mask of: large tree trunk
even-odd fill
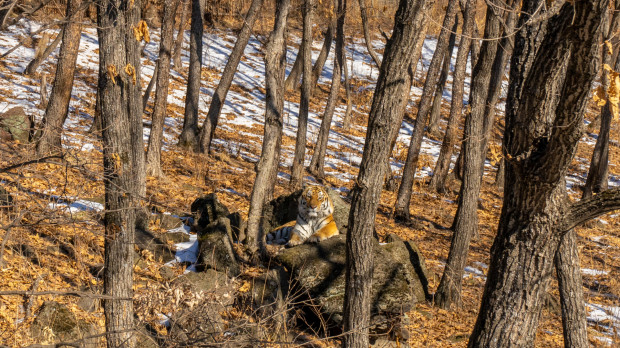
[[[286,50],[285,29],[290,6],[290,0],[279,0],[276,4],[276,9],[274,29],[270,34],[265,50],[266,109],[265,114],[265,125],[261,156],[256,166],[256,177],[250,199],[250,209],[248,214],[247,245],[252,254],[262,248],[263,234],[261,220],[264,205],[271,197],[276,183],[282,133],[282,116],[284,104],[284,83],[286,58],[285,54]]]
[[[181,0],[169,0],[164,3],[160,45],[159,50],[159,58],[155,73],[157,76],[156,85],[156,92],[152,117],[151,129],[147,148],[146,161],[146,167],[147,175],[159,177],[163,176],[163,172],[161,168],[161,149],[163,137],[163,130],[167,107],[167,102],[170,70],[171,64],[171,52],[173,41],[174,17]]]
[[[82,28],[81,23],[81,19],[84,11],[80,9],[82,0],[67,0],[66,18],[74,18],[67,22],[62,33],[62,43],[57,64],[54,83],[43,121],[43,129],[41,135],[37,143],[37,154],[42,155],[54,151],[62,151],[61,137],[63,125],[67,117],[74,77],[75,64],[79,49],[80,37]]]
[[[324,166],[330,129],[334,111],[339,99],[339,95],[341,79],[341,75],[344,62],[344,28],[346,13],[346,0],[338,0],[336,12],[336,44],[334,58],[334,64],[332,78],[332,83],[316,143],[314,151],[308,171],[319,179],[325,178]]]
[[[191,0],[192,4],[191,18],[190,55],[189,71],[188,74],[188,83],[186,93],[185,107],[183,129],[179,139],[179,145],[188,148],[195,148],[198,144],[198,118],[201,75],[203,48],[202,38],[203,36],[203,26],[204,0]]]
[[[312,39],[312,15],[314,4],[313,0],[305,0],[302,6],[303,22],[302,50],[303,54],[303,72],[301,93],[298,119],[296,143],[293,161],[291,171],[290,185],[293,189],[297,189],[301,188],[305,157],[307,128],[308,121],[309,105],[311,93],[312,65],[311,49]]]
[[[143,152],[142,141],[136,143],[132,134],[138,130],[141,141],[142,114],[141,103],[139,44],[134,35],[132,28],[137,27],[140,16],[140,1],[109,0],[105,5],[98,8],[98,30],[100,47],[99,56],[99,86],[103,132],[105,207],[104,223],[105,229],[105,253],[104,294],[118,298],[104,301],[104,310],[106,318],[107,347],[134,347],[132,290],[134,234],[136,215],[142,183],[139,174],[139,163],[142,159],[136,158],[137,150]]]
[[[386,168],[385,161],[390,155],[390,141],[401,125],[405,103],[409,96],[411,77],[411,51],[416,44],[416,35],[423,21],[426,1],[412,1],[402,0],[396,13],[393,34],[386,46],[369,117],[369,121],[359,175],[354,186],[346,245],[346,280],[343,318],[344,326],[343,347],[369,347],[368,332],[370,312],[373,261],[372,256],[372,235]]]
[[[409,206],[412,190],[419,154],[429,112],[432,105],[432,99],[435,89],[438,77],[440,73],[444,55],[445,55],[448,47],[450,34],[448,28],[452,28],[455,20],[457,7],[456,1],[449,1],[442,27],[436,46],[436,49],[429,67],[421,98],[419,104],[414,130],[412,134],[402,177],[397,196],[395,207],[395,218],[409,219]]]
[[[602,29],[603,13],[608,5],[608,0],[566,3],[558,14],[549,21],[545,36],[526,76],[513,76],[524,69],[511,69],[511,86],[525,80],[521,91],[538,91],[534,93],[523,93],[516,113],[508,100],[504,148],[506,152],[506,181],[503,206],[497,235],[492,248],[489,272],[477,321],[469,343],[471,347],[505,346],[518,347],[533,347],[543,302],[561,236],[578,223],[602,211],[603,203],[618,203],[605,200],[614,197],[603,194],[595,199],[597,206],[590,201],[578,202],[569,207],[564,180],[569,165],[575,153],[577,144],[583,133],[582,124],[590,89],[599,69],[599,40]],[[516,66],[525,61],[530,61],[524,43],[517,38],[512,66]],[[534,0],[524,2],[524,8],[530,9],[541,3]]]
[[[244,23],[239,33],[234,47],[229,57],[223,72],[219,83],[213,95],[206,119],[201,130],[200,139],[200,152],[205,153],[209,153],[211,144],[226,97],[231,85],[239,63],[249,40],[253,26],[261,8],[263,0],[253,0],[246,15]]]
[[[457,132],[463,109],[463,105],[464,83],[471,42],[467,37],[471,35],[473,28],[472,20],[471,19],[463,24],[463,31],[464,35],[461,36],[456,60],[452,86],[452,92],[451,107],[447,125],[444,137],[434,171],[429,185],[437,192],[443,192],[445,189],[445,184],[457,138]]]
[[[458,27],[458,16],[456,16],[450,35],[448,48],[444,56],[440,75],[437,84],[430,113],[428,131],[428,133],[434,136],[439,136],[439,122],[441,118],[441,106],[443,98],[443,93],[447,80],[450,69],[453,51],[455,44]]]
[[[182,7],[181,14],[178,26],[178,31],[174,46],[174,49],[172,55],[173,64],[174,68],[177,72],[181,72],[182,68],[181,56],[182,50],[182,46],[184,39],[184,35],[186,26],[188,10],[189,8],[188,4],[192,0],[182,0],[181,7]]]
[[[471,111],[465,122],[462,148],[464,163],[464,172],[459,197],[459,202],[453,226],[454,230],[448,258],[441,281],[435,296],[435,300],[438,305],[445,309],[449,308],[453,303],[460,304],[462,277],[467,258],[470,241],[473,236],[477,234],[478,222],[477,209],[483,171],[484,152],[482,152],[484,143],[484,120],[492,68],[497,51],[498,41],[492,39],[500,36],[502,15],[490,2],[487,8],[485,28],[485,40],[482,45],[479,58],[472,72],[471,105]],[[512,5],[509,1],[508,6]]]

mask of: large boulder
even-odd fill
[[[344,301],[345,283],[345,259],[346,239],[344,235],[339,235],[317,244],[305,244],[282,251],[276,258],[284,267],[292,272],[290,283],[298,287],[296,293],[305,293],[312,301],[313,305],[318,305],[323,320],[333,327],[339,327],[342,322],[342,310]],[[374,272],[371,296],[372,300],[371,309],[375,325],[379,321],[385,322],[386,318],[395,318],[412,309],[413,304],[423,301],[427,298],[426,279],[421,266],[415,266],[408,248],[404,242],[397,242],[381,245],[373,239]]]
[[[33,127],[33,123],[31,118],[27,116],[23,108],[21,107],[14,107],[2,114],[0,114],[0,129],[10,134],[13,140],[16,140],[22,143],[28,143],[30,139],[30,133]]]
[[[80,346],[88,348],[93,347],[98,347],[102,343],[99,338],[85,338],[97,335],[96,329],[89,324],[76,318],[75,316],[66,306],[54,301],[47,301],[41,306],[31,327],[32,338],[39,342],[43,342],[51,340],[58,342],[69,342],[84,339]]]
[[[287,195],[281,196],[269,202],[265,207],[263,213],[263,231],[267,233],[280,226],[291,221],[296,220],[298,212],[298,201],[303,190],[299,190]],[[338,192],[327,188],[326,190],[334,205],[334,211],[333,216],[340,233],[341,234],[346,234],[348,227],[348,221],[350,205],[342,199]]]
[[[230,220],[225,217],[221,217],[210,224],[204,229],[204,233],[198,238],[199,247],[199,251],[197,263],[199,267],[209,269],[214,269],[218,271],[225,272],[231,276],[237,276],[240,272],[240,266],[237,260],[236,254],[232,244],[232,230]]]

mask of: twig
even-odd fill
[[[34,297],[36,296],[32,296],[36,291],[39,284],[42,279],[48,275],[46,274],[42,274],[44,275],[39,275],[35,281],[33,283],[30,290],[31,292],[30,294],[25,296],[25,301],[26,303],[25,308],[25,312],[23,320],[26,321],[30,315],[31,310],[33,303]]]
[[[134,300],[130,297],[119,297],[107,295],[91,293],[87,292],[70,290],[52,290],[36,292],[31,291],[27,290],[22,291],[16,290],[10,291],[0,291],[0,296],[14,295],[21,296],[27,295],[32,296],[56,295],[65,296],[83,297],[88,298],[110,300]]]
[[[35,163],[45,162],[49,159],[56,158],[60,159],[64,159],[64,154],[53,154],[55,155],[51,155],[28,161],[8,166],[0,169],[0,173],[3,173],[13,169],[16,168]]]

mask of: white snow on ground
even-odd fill
[[[580,272],[584,275],[592,276],[607,275],[608,273],[607,271],[597,270],[586,268],[582,268]]]

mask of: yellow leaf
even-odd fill
[[[108,76],[113,83],[115,86],[116,84],[115,78],[119,75],[118,74],[116,67],[113,65],[108,65],[107,70],[107,72]]]
[[[136,74],[135,69],[129,62],[125,67],[125,72],[132,78],[134,86],[137,82],[137,78]]]
[[[605,92],[603,86],[600,86],[594,91],[593,95],[593,99],[597,104],[599,106],[603,106],[605,103]]]
[[[607,49],[607,53],[610,55],[614,54],[613,53],[613,50],[611,42],[608,40],[607,39],[604,43]]]
[[[241,287],[240,287],[238,291],[241,293],[245,293],[249,291],[251,287],[251,285],[248,281],[244,281],[244,282]]]
[[[133,28],[134,32],[134,35],[137,41],[141,41],[143,40],[147,43],[151,42],[150,41],[150,36],[148,27],[147,23],[143,20],[141,20],[138,24],[138,26]]]

